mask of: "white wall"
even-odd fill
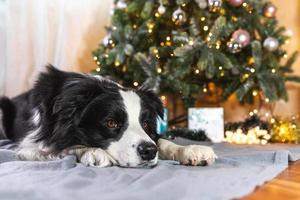
[[[4,91],[5,84],[5,80],[4,75],[5,77],[6,56],[6,41],[5,22],[5,17],[6,5],[5,0],[0,0],[0,95],[3,95]]]
[[[21,93],[30,88],[34,82],[38,73],[44,70],[45,64],[50,63],[63,70],[78,71],[88,71],[96,67],[91,55],[92,50],[94,50],[105,33],[104,26],[109,23],[112,0],[25,0],[0,0],[0,55],[6,59],[0,59],[0,85],[5,94],[11,97]]]

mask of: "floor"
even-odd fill
[[[260,187],[259,187],[251,194],[240,200],[261,200],[265,199],[278,200],[300,200],[300,161],[296,162],[290,163],[289,167],[275,178],[264,185]]]

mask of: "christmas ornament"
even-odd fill
[[[241,51],[243,47],[242,44],[232,39],[228,42],[227,41],[227,46],[229,51],[232,53],[234,53],[234,54],[239,52]]]
[[[242,29],[239,29],[235,31],[232,35],[232,39],[236,42],[240,44],[241,44],[242,48],[247,46],[248,44],[249,46],[250,40],[250,35],[247,31]]]
[[[166,7],[165,9],[164,5],[160,4],[160,6],[158,8],[158,13],[162,15],[163,14],[166,12]]]
[[[263,44],[263,47],[269,51],[272,51],[270,52],[277,50],[279,45],[279,43],[277,39],[272,37],[268,37],[267,40],[266,38]]]
[[[207,0],[196,0],[197,5],[198,3],[199,8],[204,9],[206,9],[208,5],[208,4]]]
[[[298,143],[300,132],[300,128],[299,124],[295,121],[283,120],[275,120],[272,130],[272,142],[292,143]]]
[[[264,8],[263,12],[265,17],[266,17],[270,18],[275,17],[277,9],[272,3],[268,3]]]
[[[212,12],[216,12],[216,11],[220,10],[220,9],[222,5],[222,0],[208,0],[208,6],[210,11]]]
[[[114,41],[111,37],[111,35],[107,35],[103,40],[103,45],[108,48],[113,48],[115,46],[115,42]]]
[[[181,25],[186,22],[187,18],[186,17],[186,13],[180,8],[179,8],[173,12],[172,17],[172,21],[177,25]]]
[[[244,1],[245,0],[228,0],[228,2],[231,6],[236,7],[238,7],[242,5]]]
[[[119,0],[116,5],[117,8],[119,9],[123,9],[127,7],[127,5],[125,1],[123,0]]]

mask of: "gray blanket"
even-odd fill
[[[190,167],[178,165],[176,161],[160,161],[157,167],[150,169],[134,169],[114,167],[106,168],[85,167],[81,164],[76,163],[75,157],[69,156],[61,160],[45,162],[17,161],[14,151],[10,150],[14,145],[5,139],[0,142],[0,200],[14,200],[18,199],[27,200],[55,200],[59,199],[66,200],[97,200],[120,199],[124,200],[157,199],[171,200],[180,199],[229,199],[241,197],[253,191],[255,187],[262,184],[266,181],[272,179],[288,166],[288,161],[294,161],[300,159],[300,146],[292,145],[268,145],[262,146],[232,145],[224,143],[212,145],[219,157],[215,165],[207,167]],[[197,143],[187,140],[181,139],[177,139],[176,143],[185,144]]]

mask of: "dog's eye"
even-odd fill
[[[148,129],[148,127],[149,127],[147,122],[143,122],[143,127],[144,129]]]
[[[118,128],[119,126],[118,122],[115,120],[111,119],[106,122],[106,127],[109,128]]]

